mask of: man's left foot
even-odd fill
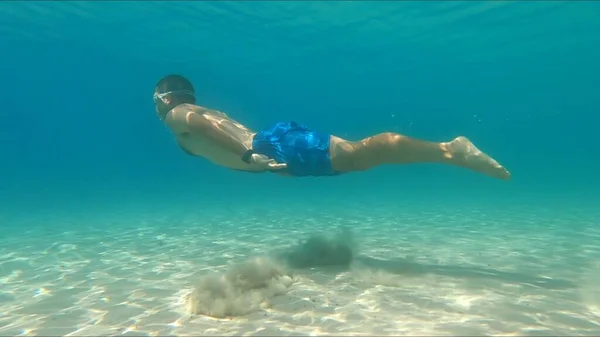
[[[453,161],[456,165],[470,169],[495,178],[506,180],[510,179],[511,175],[505,168],[492,158],[478,149],[468,138],[460,136],[450,142],[445,144],[448,151]]]

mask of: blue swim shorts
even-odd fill
[[[339,174],[332,169],[329,150],[330,146],[330,135],[313,131],[306,127],[295,122],[281,122],[268,129],[259,132],[255,135],[252,145],[254,152],[265,155],[273,159],[279,163],[286,163],[287,165],[285,172],[295,176],[330,176]]]

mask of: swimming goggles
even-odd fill
[[[185,90],[172,90],[174,91],[170,91],[158,94],[156,92],[153,96],[154,103],[155,101],[156,103],[159,99],[164,102],[163,98],[170,94],[185,94],[189,95],[194,96],[195,93],[193,91]]]

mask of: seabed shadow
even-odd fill
[[[349,270],[352,264],[358,264],[363,267],[375,270],[380,270],[392,274],[409,276],[436,275],[455,278],[470,279],[485,279],[514,284],[526,284],[547,289],[569,289],[576,288],[576,284],[565,280],[540,277],[523,273],[501,271],[491,268],[485,268],[473,266],[425,264],[403,259],[384,260],[360,255],[356,241],[350,229],[343,227],[340,232],[327,235],[322,233],[309,235],[292,247],[275,253],[275,258],[293,269],[299,270],[316,269],[335,274]]]

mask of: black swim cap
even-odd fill
[[[195,93],[194,87],[190,81],[184,77],[180,75],[175,74],[171,74],[162,78],[156,85],[156,89],[157,93],[163,93],[171,91],[187,91]]]

